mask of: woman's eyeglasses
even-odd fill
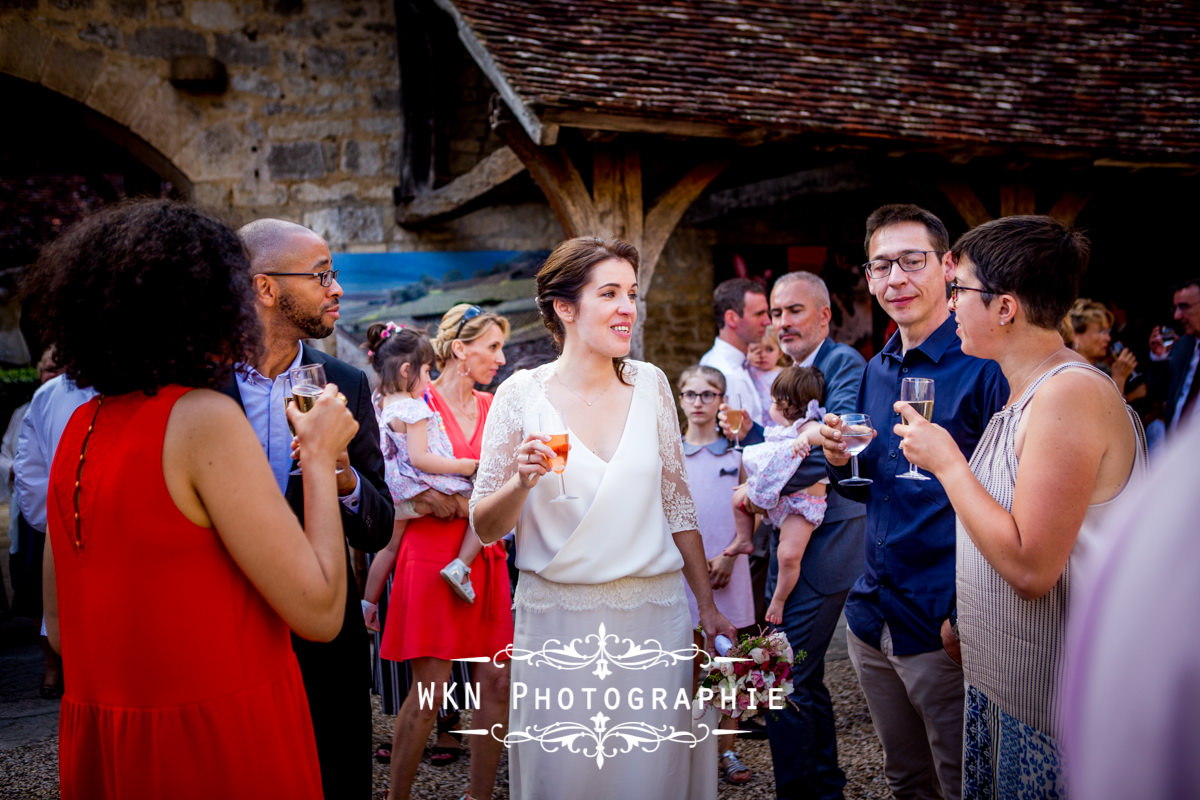
[[[482,309],[476,305],[472,305],[462,314],[454,338],[458,340],[466,323],[484,313]]]
[[[964,286],[955,281],[950,284],[950,300],[956,303],[960,291],[971,291],[989,295],[996,293],[985,288],[979,288]]]
[[[718,392],[706,391],[699,393],[692,391],[684,391],[679,396],[684,402],[693,403],[698,399],[705,405],[711,404],[721,396]]]

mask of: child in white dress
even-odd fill
[[[380,381],[376,404],[385,469],[385,479],[395,503],[402,503],[431,488],[445,494],[471,495],[471,478],[479,463],[473,459],[454,457],[440,414],[432,409],[424,399],[435,357],[431,343],[424,333],[390,323],[374,323],[367,331],[368,354]],[[474,590],[469,577],[471,564],[483,545],[468,525],[456,558],[441,570],[441,575],[461,599],[474,603]],[[376,602],[394,565],[407,520],[396,519],[390,543],[372,561],[363,597],[370,603]],[[367,609],[367,627],[378,631],[378,623]]]
[[[818,428],[825,411],[818,406],[826,385],[822,374],[817,368],[792,366],[783,369],[773,384],[770,414],[778,424],[766,430],[764,443],[744,448],[742,465],[747,481],[735,490],[733,502],[737,535],[724,552],[729,555],[752,552],[753,514],[744,507],[746,500],[765,511],[768,519],[781,531],[777,553],[778,575],[776,587],[765,616],[770,624],[781,624],[784,603],[799,579],[801,560],[814,528],[823,521],[827,479],[788,496],[780,493],[800,463],[821,440]]]

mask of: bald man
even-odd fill
[[[395,509],[385,482],[378,429],[366,376],[360,370],[301,343],[302,339],[320,339],[332,334],[338,317],[341,290],[326,241],[307,228],[284,220],[264,219],[250,223],[238,231],[249,257],[257,312],[264,330],[264,346],[255,363],[242,365],[226,392],[242,405],[265,450],[279,486],[303,522],[303,491],[300,476],[291,476],[291,434],[284,415],[285,375],[289,369],[306,364],[323,364],[328,381],[337,385],[358,422],[360,429],[339,461],[337,487],[342,506],[342,524],[348,545],[366,553],[384,548],[391,536]],[[331,643],[313,643],[293,635],[293,644],[304,680],[315,732],[325,798],[369,798],[372,791],[372,731],[369,654],[358,589],[347,553],[348,588],[343,629]]]

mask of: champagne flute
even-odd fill
[[[553,503],[580,499],[566,493],[564,474],[567,462],[569,448],[569,440],[568,429],[559,411],[555,410],[552,414],[544,413],[539,413],[539,425],[543,432],[550,434],[550,441],[546,443],[554,452],[554,457],[550,459],[550,467],[560,477],[560,494],[549,501]]]
[[[732,449],[738,451],[743,450],[738,435],[746,420],[746,412],[742,406],[740,395],[735,394],[734,399],[737,405],[737,408],[726,408],[725,412],[726,416],[726,422],[733,437],[734,443]]]
[[[285,377],[285,412],[287,406],[294,403],[301,412],[306,412],[312,409],[327,382],[323,364],[307,364],[289,370]],[[302,469],[298,464],[288,475],[302,475]],[[296,432],[289,419],[288,426],[294,437]]]
[[[852,486],[863,486],[871,484],[874,480],[859,476],[857,456],[869,445],[873,437],[873,426],[869,415],[859,413],[841,414],[842,428],[842,440],[851,458],[852,476],[838,481],[839,485]]]
[[[902,382],[900,400],[908,403],[927,420],[931,421],[932,417],[934,401],[934,380],[927,378],[904,378]],[[898,478],[914,480],[929,480],[928,476],[921,474],[916,466],[910,463],[909,470],[897,476]]]

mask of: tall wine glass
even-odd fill
[[[740,395],[735,394],[733,398],[737,408],[726,408],[725,412],[726,416],[726,422],[733,437],[734,443],[732,449],[738,451],[743,449],[738,435],[746,421],[747,414],[743,407]]]
[[[544,433],[550,434],[550,441],[546,444],[556,453],[550,461],[551,469],[560,477],[560,494],[549,501],[553,503],[580,499],[568,494],[565,485],[564,473],[570,448],[568,429],[559,411],[548,412],[544,411],[539,413],[539,425]]]
[[[842,440],[851,458],[852,476],[838,481],[839,485],[852,486],[863,486],[871,484],[874,480],[859,476],[859,471],[857,457],[872,441],[874,429],[870,417],[866,414],[853,413],[841,415],[842,427]]]
[[[285,411],[287,406],[294,403],[302,413],[311,410],[327,382],[323,364],[307,364],[289,370],[285,377]],[[302,475],[302,468],[298,465],[288,474],[293,475]],[[296,431],[288,419],[288,424],[294,437]]]
[[[927,378],[904,378],[902,382],[900,399],[910,405],[927,420],[931,420],[934,406],[934,380]],[[898,478],[914,480],[929,480],[928,476],[921,474],[916,466],[910,463],[909,470],[897,476]]]

